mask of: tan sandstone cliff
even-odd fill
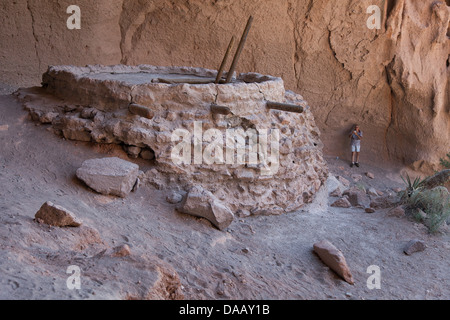
[[[48,65],[124,64],[181,65],[217,69],[232,35],[240,37],[248,16],[253,15],[255,19],[237,71],[242,72],[257,72],[282,77],[287,88],[302,94],[311,106],[322,135],[326,154],[348,156],[347,132],[356,121],[360,124],[365,134],[363,161],[400,161],[417,169],[428,169],[450,150],[449,63],[450,44],[448,31],[449,21],[449,3],[437,0],[346,0],[263,1],[223,0],[208,1],[192,0],[163,1],[123,0],[73,1],[20,0],[16,1],[2,1],[0,8],[3,23],[0,33],[0,66],[2,82],[24,86],[38,85]],[[81,30],[69,30],[65,24],[69,16],[65,10],[73,3],[81,8]],[[378,5],[384,14],[381,29],[369,29],[366,24],[371,14],[366,11],[370,5]]]

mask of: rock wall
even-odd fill
[[[181,65],[217,69],[232,35],[240,37],[248,16],[253,15],[255,19],[237,71],[269,74],[283,78],[286,88],[302,94],[311,106],[328,154],[348,157],[348,145],[347,132],[354,123],[359,123],[365,134],[362,161],[399,161],[419,169],[428,169],[449,151],[450,132],[449,95],[449,1],[431,0],[345,0],[264,1],[136,0],[61,1],[37,0],[19,0],[14,2],[4,1],[0,7],[3,25],[0,34],[0,66],[3,82],[24,85],[38,84],[48,65],[124,64]],[[81,30],[67,30],[67,6],[77,4],[81,10]],[[366,24],[371,14],[366,11],[370,5],[378,5],[383,12],[381,29],[369,29]]]

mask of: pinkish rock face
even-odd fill
[[[21,90],[19,97],[36,120],[47,123],[51,112],[51,124],[54,130],[68,139],[101,143],[122,143],[132,159],[147,151],[154,155],[156,171],[147,172],[144,181],[168,189],[182,189],[186,191],[197,185],[211,192],[234,213],[243,210],[256,214],[278,214],[294,211],[313,200],[314,195],[326,181],[328,170],[322,154],[322,144],[320,134],[309,107],[300,95],[285,90],[283,79],[254,73],[240,74],[229,84],[215,84],[216,70],[182,67],[130,66],[119,65],[115,66],[90,66],[82,68],[70,66],[50,67],[43,77],[44,89]],[[292,105],[304,110],[300,113],[268,109],[267,101]]]

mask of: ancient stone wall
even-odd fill
[[[263,214],[278,214],[295,211],[313,200],[315,195],[324,184],[328,175],[328,169],[322,155],[323,145],[310,108],[302,96],[285,90],[283,79],[254,73],[238,74],[231,84],[214,84],[217,71],[197,68],[116,65],[79,67],[68,66],[50,67],[43,77],[43,88],[20,89],[17,94],[34,120],[50,125],[53,130],[67,139],[90,142],[122,144],[131,156],[143,156],[146,151],[154,154],[155,169],[148,171],[142,179],[160,188],[185,192],[196,186],[209,191],[235,213],[243,216]],[[287,112],[268,108],[267,101],[278,103],[287,103],[304,112]],[[210,83],[198,84],[185,83],[186,77],[196,81],[209,79]],[[214,107],[227,111],[217,113]],[[170,80],[183,83],[164,83]]]

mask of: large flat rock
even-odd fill
[[[98,192],[105,195],[112,195],[124,198],[131,192],[137,180],[139,172],[139,166],[135,164],[116,157],[111,158],[93,159],[85,161],[76,173],[77,177],[93,189]]]

